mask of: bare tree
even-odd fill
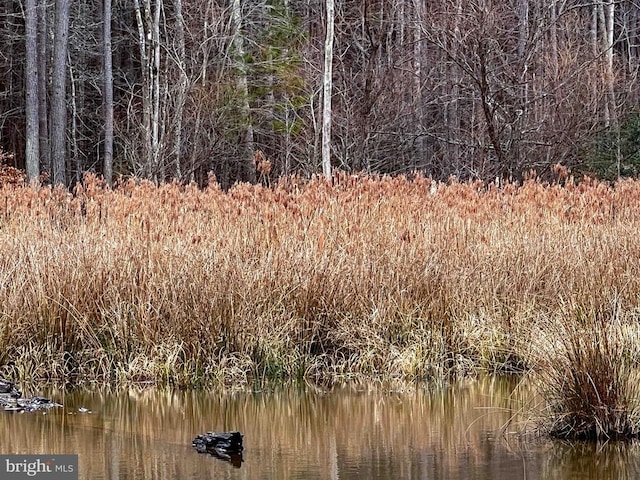
[[[39,177],[39,143],[38,98],[38,65],[37,42],[37,0],[27,0],[25,3],[25,31],[26,43],[25,47],[26,57],[26,100],[25,104],[26,118],[26,151],[25,158],[27,178],[29,183],[36,182]]]
[[[25,0],[23,11],[19,2],[0,0],[0,80],[0,147],[15,154],[15,165],[28,167],[30,177],[37,177],[35,159],[42,171],[50,170],[56,183],[78,179],[84,170],[102,171],[109,183],[116,160],[122,172],[160,181],[177,178],[206,184],[210,171],[225,188],[237,181],[255,181],[254,155],[261,150],[270,166],[270,181],[282,174],[313,174],[321,164],[324,175],[329,176],[332,165],[348,170],[395,174],[419,170],[443,180],[449,177],[493,179],[497,176],[519,178],[531,168],[544,173],[555,162],[587,167],[591,157],[598,157],[608,179],[635,172],[635,122],[640,103],[640,8],[635,2],[542,0],[371,0],[361,1],[331,0],[295,2],[288,0],[138,0],[91,2],[84,0]],[[34,68],[34,4],[37,12]]]
[[[137,162],[137,169],[143,177],[158,180],[159,175],[160,147],[160,64],[161,57],[160,28],[161,0],[155,0],[152,8],[151,0],[143,0],[142,5],[139,0],[134,0],[134,5],[138,36],[138,46],[140,53],[141,76],[140,81],[141,85],[140,100],[142,104],[142,120],[141,124],[143,138],[142,159]]]
[[[67,152],[66,143],[67,127],[66,84],[69,17],[69,0],[55,0],[55,13],[54,34],[52,84],[51,109],[51,151],[53,180],[54,184],[66,184],[66,166]]]
[[[245,179],[251,182],[255,182],[256,176],[253,164],[253,157],[255,148],[254,141],[254,131],[252,123],[248,89],[246,68],[244,60],[244,39],[242,27],[242,10],[240,0],[232,0],[231,8],[234,27],[234,32],[233,41],[236,59],[239,65],[238,82],[238,92],[240,97],[242,116],[242,122],[244,125],[242,129],[243,145],[244,151],[242,156],[242,160]]]
[[[150,74],[150,78],[152,86],[152,103],[151,134],[152,170],[152,176],[154,180],[165,181],[164,168],[164,160],[160,158],[160,71],[161,56],[160,33],[160,23],[162,4],[162,0],[155,0],[153,14],[153,19],[150,24],[150,32],[153,46],[152,53],[152,59]],[[147,14],[150,18],[150,2],[147,0]]]
[[[48,110],[48,102],[47,98],[48,84],[46,72],[48,72],[48,53],[47,55],[48,35],[47,2],[44,0],[38,0],[37,10],[38,9],[37,43],[38,67],[39,74],[38,77],[38,97],[39,141],[39,152],[41,160],[41,164],[46,170],[51,171],[51,159],[49,137]]]
[[[607,0],[603,7],[604,20],[603,31],[603,48],[605,52],[605,80],[607,88],[606,107],[608,114],[608,118],[609,126],[613,129],[615,137],[616,165],[617,176],[620,177],[621,167],[620,134],[619,129],[615,91],[614,56],[614,28],[615,6],[614,0]]]
[[[106,183],[111,186],[113,179],[113,147],[114,125],[113,84],[112,51],[112,37],[111,33],[112,7],[111,0],[104,0],[103,5],[103,33],[104,77],[104,125],[104,139],[103,174]]]
[[[175,32],[175,37],[176,47],[174,53],[174,61],[178,68],[178,74],[177,97],[175,101],[174,124],[174,141],[173,152],[175,168],[175,174],[178,179],[181,179],[183,170],[182,163],[183,137],[182,133],[183,125],[183,114],[186,101],[188,85],[189,82],[186,69],[185,25],[183,14],[182,0],[174,0]]]
[[[325,4],[326,8],[326,33],[324,51],[323,97],[322,132],[322,160],[323,174],[327,180],[331,180],[332,175],[331,168],[331,136],[332,114],[332,76],[333,54],[334,32],[334,20],[335,10],[334,0],[326,0]]]

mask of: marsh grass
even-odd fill
[[[109,383],[150,382],[183,386],[244,385],[270,380],[308,379],[319,381],[382,377],[414,381],[450,379],[483,371],[504,372],[527,370],[539,362],[539,353],[549,339],[534,332],[540,318],[560,318],[573,326],[581,323],[565,311],[610,302],[614,291],[622,314],[637,309],[640,289],[640,182],[624,181],[612,185],[586,180],[578,184],[550,185],[531,180],[522,185],[440,184],[419,176],[410,181],[403,178],[350,177],[343,175],[332,186],[321,180],[286,179],[271,188],[240,185],[225,193],[214,185],[202,191],[193,186],[126,181],[112,191],[90,176],[75,191],[4,184],[0,195],[0,374],[22,379],[92,380]]]
[[[638,316],[623,316],[616,310],[608,312],[601,307],[585,311],[580,310],[564,317],[561,321],[551,321],[545,326],[551,332],[538,364],[534,369],[546,406],[539,423],[541,429],[553,437],[599,441],[636,438],[640,435],[640,371],[638,367],[638,355],[640,348],[638,341]]]

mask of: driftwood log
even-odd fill
[[[240,467],[243,460],[242,456],[243,448],[243,435],[239,432],[236,431],[232,432],[222,432],[224,433],[209,432],[196,436],[192,442],[192,446],[200,453],[207,453],[219,459],[230,462],[236,467]]]
[[[0,378],[0,395],[6,395],[12,398],[18,398],[21,396],[21,392],[15,388],[15,384],[7,380]]]
[[[32,412],[38,410],[45,410],[54,407],[63,406],[54,402],[47,398],[38,396],[30,397],[22,397],[22,393],[18,390],[13,382],[0,378],[0,410],[19,412]]]

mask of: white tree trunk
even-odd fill
[[[326,35],[324,53],[323,97],[322,139],[322,164],[324,177],[328,180],[332,179],[331,162],[331,137],[332,115],[332,72],[333,54],[334,32],[334,7],[335,9],[334,0],[326,0]]]

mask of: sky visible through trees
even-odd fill
[[[409,174],[417,170],[437,179],[520,179],[531,170],[546,176],[557,163],[608,179],[637,174],[640,167],[640,91],[637,78],[640,65],[640,4],[633,1],[589,0],[293,0],[0,0],[0,146],[33,179],[44,173],[49,181],[73,185],[87,171],[104,174],[108,181],[129,174],[159,182],[174,180],[205,184],[211,171],[224,188],[238,181],[272,181],[283,175],[321,173],[329,158],[333,169],[382,174]],[[327,111],[323,93],[331,91],[330,138],[322,140]],[[327,25],[333,24],[331,69],[326,66]],[[327,22],[327,4],[333,5],[333,22]]]

